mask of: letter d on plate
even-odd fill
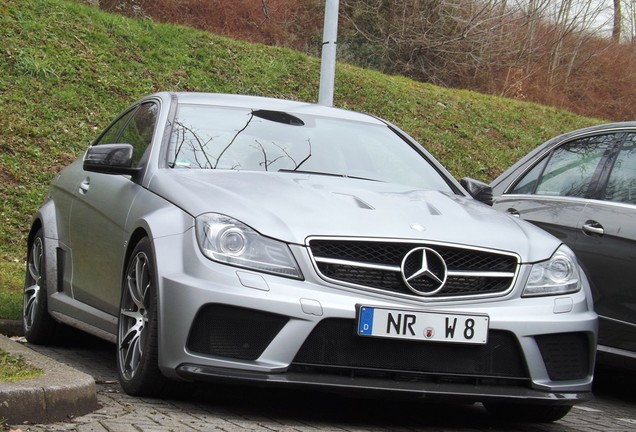
[[[373,326],[374,308],[362,306],[360,310],[358,333],[361,335],[373,335]]]

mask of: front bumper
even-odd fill
[[[516,288],[508,295],[498,298],[438,302],[434,303],[334,285],[317,277],[305,249],[299,246],[292,248],[304,276],[304,281],[262,274],[215,263],[203,257],[187,233],[177,245],[174,238],[154,239],[159,275],[159,365],[165,375],[174,379],[243,382],[258,384],[306,387],[346,392],[389,393],[422,397],[449,398],[471,401],[531,401],[537,403],[570,404],[590,400],[596,341],[597,316],[589,307],[584,291],[566,296],[521,299]],[[491,343],[477,348],[461,344],[397,342],[355,336],[356,309],[361,304],[386,307],[488,314],[490,321]],[[319,331],[323,324],[338,322],[338,333]],[[527,269],[522,269],[516,282],[525,281]],[[368,358],[381,360],[367,362]]]

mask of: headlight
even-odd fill
[[[537,263],[532,266],[531,272],[525,288],[522,295],[527,297],[532,296],[557,295],[576,292],[581,289],[581,283],[579,270],[576,258],[571,250],[566,246],[562,245],[553,255],[548,261]]]
[[[264,272],[298,278],[302,276],[287,244],[263,236],[241,222],[227,216],[211,213],[202,215],[196,218],[196,234],[199,247],[205,256],[215,261]]]

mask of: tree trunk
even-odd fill
[[[620,42],[621,34],[622,19],[621,4],[621,0],[613,0],[614,17],[613,18],[612,40],[615,42]]]

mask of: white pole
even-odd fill
[[[338,21],[339,0],[326,0],[324,23],[320,81],[319,96],[319,104],[327,106],[333,106],[333,101],[336,61],[336,48]]]

